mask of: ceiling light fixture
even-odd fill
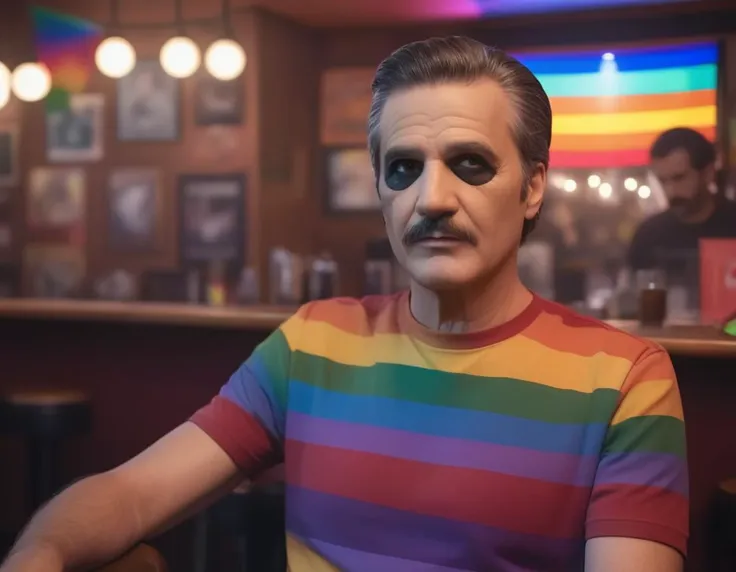
[[[182,4],[181,0],[175,0],[175,25],[179,31],[178,35],[171,38],[162,46],[160,53],[160,62],[162,67],[166,73],[175,78],[182,79],[192,76],[199,68],[201,64],[201,52],[197,44],[189,37],[184,33],[184,29],[182,13]]]
[[[39,101],[46,97],[51,90],[52,80],[50,72],[45,65],[37,62],[28,62],[20,65],[13,71],[11,78],[11,85],[13,93],[21,100],[27,102],[34,102]]]
[[[4,108],[9,102],[11,94],[11,73],[8,67],[4,63],[0,62],[0,109]]]
[[[136,52],[132,44],[125,38],[117,34],[120,27],[118,15],[118,0],[111,0],[111,18],[110,29],[113,33],[102,41],[98,46],[95,53],[95,62],[100,72],[104,75],[111,78],[118,79],[127,76],[135,67],[137,59]]]
[[[219,80],[226,81],[234,80],[242,74],[246,66],[247,58],[244,50],[241,45],[231,39],[220,39],[211,44],[207,50],[205,56],[205,66],[208,72],[215,78]]]
[[[222,81],[230,81],[235,79],[243,73],[247,63],[247,57],[244,49],[234,38],[232,26],[232,14],[230,0],[222,0],[222,26],[224,35],[209,46],[205,54],[205,68],[215,78]]]

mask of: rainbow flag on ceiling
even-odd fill
[[[714,142],[716,136],[717,114],[718,46],[713,41],[665,46],[572,52],[515,54],[538,78],[550,98],[554,115],[550,168],[614,168],[646,165],[649,161],[649,148],[658,134],[667,129],[681,126],[694,128]]]
[[[103,28],[89,21],[34,6],[31,11],[34,33],[35,47],[38,60],[47,66],[52,76],[52,92],[47,100],[49,105],[56,107],[68,104],[69,94],[82,92],[86,89],[89,78],[95,67],[94,61],[95,51],[103,36]]]

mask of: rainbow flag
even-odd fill
[[[82,92],[86,89],[89,78],[94,69],[94,59],[95,51],[103,36],[103,28],[89,21],[34,6],[31,10],[34,32],[35,46],[38,60],[47,66],[52,76],[52,92],[47,100],[49,106],[58,107],[68,104],[69,94]]]
[[[717,119],[718,47],[714,41],[663,46],[574,52],[514,54],[538,77],[550,98],[554,114],[551,159],[551,168],[614,168],[646,165],[649,160],[648,151],[656,136],[666,129],[683,126],[698,130],[711,140],[715,140]]]

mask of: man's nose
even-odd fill
[[[417,182],[419,189],[419,195],[417,203],[417,211],[421,216],[432,219],[454,214],[458,209],[458,198],[456,192],[456,179],[450,171],[441,162],[427,162],[420,178]]]

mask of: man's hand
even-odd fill
[[[12,552],[7,559],[0,567],[0,572],[34,572],[38,571],[49,572],[62,572],[64,568],[61,556],[53,547],[46,545],[41,545],[35,547],[31,546]]]

